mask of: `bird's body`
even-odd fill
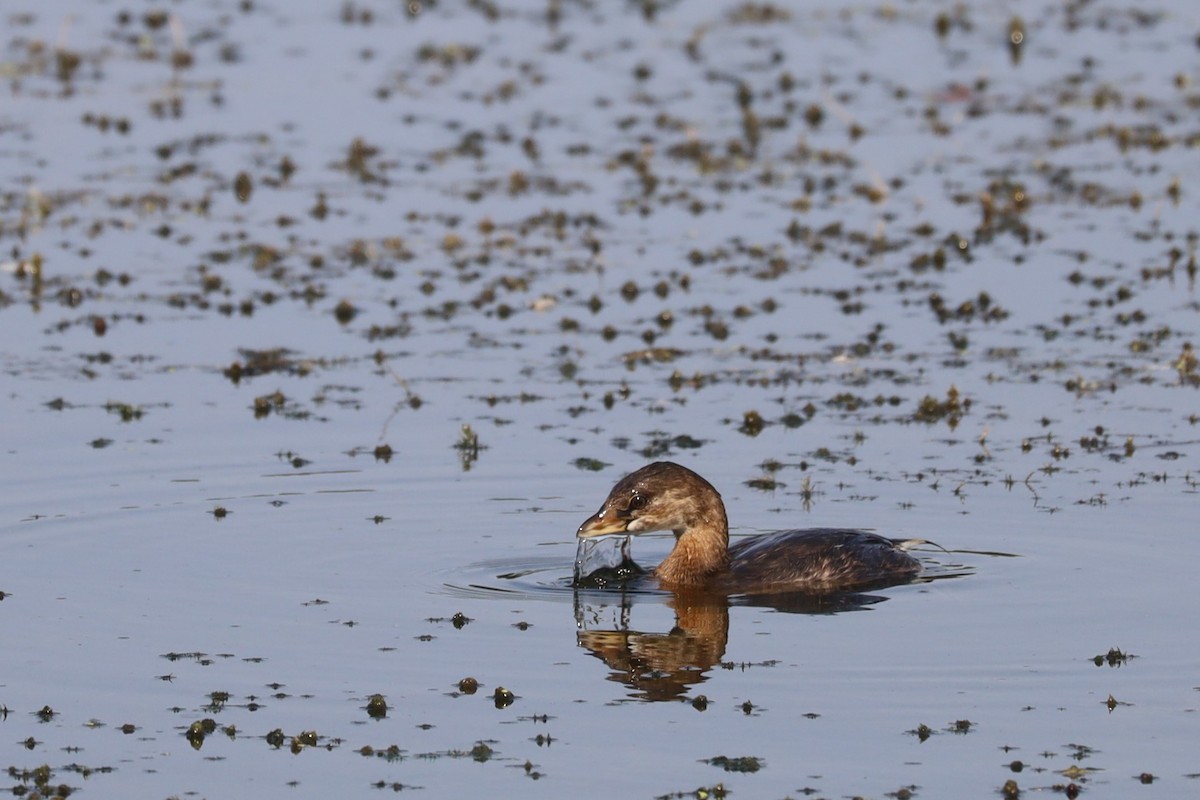
[[[894,540],[864,530],[824,528],[778,531],[745,538],[730,545],[725,507],[717,490],[697,473],[672,462],[655,462],[631,474],[616,484],[599,511],[578,528],[579,538],[670,530],[677,538],[673,550],[653,572],[663,586],[673,589],[695,588],[734,593],[805,592],[821,593],[883,586],[911,581],[920,571],[920,562],[906,551],[920,540]]]

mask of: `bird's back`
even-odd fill
[[[729,581],[731,590],[752,593],[756,591],[805,591],[822,592],[873,587],[908,582],[920,571],[920,563],[905,550],[906,541],[890,539],[867,531],[852,529],[818,528],[773,532],[730,542],[730,560]]]

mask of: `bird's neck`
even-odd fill
[[[676,543],[670,554],[654,571],[662,583],[682,586],[703,584],[728,571],[729,567],[728,542],[728,523],[723,506],[719,499],[707,508],[687,527],[676,531]]]

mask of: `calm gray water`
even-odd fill
[[[1200,17],[1193,3],[844,4],[245,2],[165,5],[11,1],[0,12],[0,632],[0,788],[97,796],[357,796],[413,790],[421,796],[636,797],[962,797],[1051,790],[1097,797],[1185,797],[1200,777],[1195,577],[1200,366],[1195,358]],[[940,543],[922,554],[934,579],[830,606],[685,605],[666,592],[570,591],[576,529],[624,473],[662,457],[686,463],[722,490],[736,535],[799,526],[859,526]],[[669,551],[669,536],[634,540],[634,557],[650,566]]]

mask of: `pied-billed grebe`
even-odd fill
[[[675,535],[675,547],[653,573],[665,587],[674,589],[701,588],[740,593],[793,592],[827,592],[906,583],[920,573],[920,562],[906,551],[923,540],[895,540],[856,529],[814,529],[781,531],[754,536],[729,544],[727,515],[720,495],[710,483],[691,470],[671,462],[656,462],[637,470],[616,484],[597,513],[582,524],[576,535],[581,538],[671,530]]]

